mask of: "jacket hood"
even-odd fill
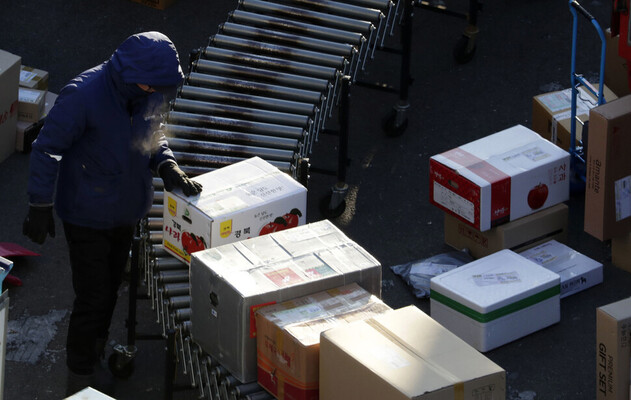
[[[143,32],[128,37],[115,51],[110,59],[110,64],[124,83],[143,84],[161,86],[175,86],[180,84],[184,76],[180,66],[179,58],[176,48],[169,38],[160,32]]]

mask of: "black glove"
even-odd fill
[[[34,243],[43,244],[48,233],[53,239],[55,236],[55,225],[53,215],[53,206],[41,206],[31,205],[27,216],[23,224],[23,234],[30,238]]]
[[[166,191],[171,191],[177,187],[181,188],[185,196],[191,196],[200,193],[202,189],[202,185],[198,182],[191,180],[178,166],[178,165],[172,162],[167,162],[161,165],[158,172],[164,183],[164,187]]]

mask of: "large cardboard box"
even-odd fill
[[[630,393],[631,321],[631,298],[627,298],[598,308],[596,314],[596,400],[626,400],[630,398]]]
[[[478,350],[483,352],[491,350],[558,322],[560,318],[560,279],[559,275],[510,250],[503,250],[432,278],[430,282],[430,301],[431,315],[434,319]]]
[[[320,398],[328,400],[426,400],[449,399],[474,400],[504,400],[506,396],[506,378],[504,370],[414,306],[408,306],[365,320],[327,330],[321,334],[320,347]]]
[[[164,194],[163,222],[164,226],[163,245],[168,252],[184,263],[190,263],[190,256],[193,252],[230,243],[303,224],[306,220],[307,189],[285,173],[259,157],[254,157],[192,178],[203,185],[203,190],[199,195],[192,197],[185,197],[179,189]]]
[[[571,138],[571,89],[563,90],[538,95],[533,97],[532,122],[532,129],[539,134],[565,150],[569,150]],[[576,140],[582,140],[582,127],[589,119],[589,111],[598,105],[597,98],[582,86],[578,88],[576,110],[576,116],[582,122],[576,124]],[[604,99],[608,102],[618,98],[605,84],[603,89]],[[598,90],[597,86],[593,89]]]
[[[18,93],[21,58],[6,51],[0,50],[0,148],[0,163],[11,155],[15,150],[15,145],[18,114]]]
[[[20,87],[19,90],[18,120],[37,124],[44,114],[45,105],[46,91],[31,89]]]
[[[607,27],[605,34],[606,39],[605,74],[604,80],[606,85],[619,97],[622,97],[631,93],[629,86],[627,71],[627,60],[619,55],[619,35],[613,36],[611,34],[611,29]]]
[[[482,232],[448,213],[444,213],[444,233],[445,243],[458,250],[467,249],[474,258],[480,258],[491,254],[503,249],[510,249],[519,252],[553,239],[564,243],[567,239],[568,206],[561,203],[541,211],[495,227],[489,230]]]
[[[581,291],[603,282],[603,264],[584,255],[564,244],[558,242],[554,240],[549,241],[519,253],[519,254],[540,265],[560,275],[560,299]]]
[[[584,231],[600,240],[604,241],[616,236],[621,236],[631,231],[631,162],[629,162],[629,149],[631,149],[631,94],[611,102],[592,109],[590,113],[590,135],[586,161],[586,177]]]
[[[617,267],[625,270],[631,272],[631,231],[630,233],[612,238],[611,242],[612,264]]]
[[[46,91],[48,89],[49,75],[47,71],[42,70],[27,66],[22,65],[20,72],[20,78],[19,85],[22,87],[33,89]]]
[[[477,140],[430,158],[430,202],[444,211],[448,212],[481,231],[486,231],[494,227],[536,212],[565,201],[569,198],[569,154],[531,130],[521,125],[517,125],[507,129]]]
[[[16,150],[25,153],[31,152],[32,147],[32,143],[37,137],[43,125],[45,118],[52,107],[58,95],[47,91],[46,92],[44,110],[41,119],[35,123],[22,121],[18,120],[17,124],[16,145]]]
[[[365,250],[350,239],[327,219],[317,222],[193,253],[190,269],[191,294],[191,337],[209,354],[214,357],[241,382],[250,382],[257,379],[256,335],[255,312],[261,307],[357,282],[361,287],[377,297],[381,297],[381,264]]]
[[[328,329],[348,324],[357,320],[364,320],[392,309],[375,296],[354,283],[352,284],[261,308],[256,313],[258,382],[262,387],[273,395],[276,399],[315,400],[319,399],[319,355],[320,333]]]

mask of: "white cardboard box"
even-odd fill
[[[559,275],[510,250],[502,250],[432,278],[430,285],[430,297],[431,317],[481,352],[488,351],[515,340],[560,321],[560,279]]]
[[[46,91],[20,87],[19,89],[18,120],[25,122],[37,123],[41,119],[44,114],[46,94]]]
[[[411,305],[370,318],[324,331],[320,339],[320,399],[327,400],[432,400],[445,399],[476,400],[506,400],[506,374],[503,369],[435,321],[415,306]]]
[[[0,50],[0,151],[0,162],[6,159],[15,151],[15,147],[18,113],[18,100],[19,78],[21,61],[21,57],[2,50]]]
[[[307,189],[288,175],[259,157],[255,157],[191,178],[204,186],[199,196],[185,197],[178,188],[172,192],[165,191],[163,218],[163,245],[168,252],[184,263],[189,264],[191,253],[208,248],[214,247],[304,224],[306,220]]]
[[[371,294],[381,298],[381,264],[365,250],[350,239],[328,220],[313,223],[193,253],[190,266],[191,326],[191,338],[209,354],[214,357],[241,382],[250,382],[257,379],[257,361],[255,313],[261,307],[349,284],[356,283]]]
[[[468,223],[480,231],[484,231],[501,224],[533,213],[567,200],[569,196],[569,153],[556,146],[533,131],[521,125],[512,127],[440,154],[432,156],[430,160],[430,200],[434,205]]]
[[[563,298],[603,282],[603,267],[602,263],[598,262],[555,240],[551,240],[544,243],[524,251],[519,254],[540,265],[560,275],[560,298]]]

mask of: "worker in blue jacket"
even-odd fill
[[[183,78],[177,51],[170,39],[157,31],[131,35],[117,48],[109,60],[80,74],[63,87],[40,132],[32,147],[28,187],[29,211],[23,225],[23,233],[36,243],[43,243],[47,235],[56,236],[52,205],[62,222],[68,247],[75,297],[68,329],[66,351],[69,373],[68,394],[72,394],[88,385],[95,386],[95,367],[103,352],[136,225],[148,212],[153,201],[152,175],[155,171],[163,180],[166,191],[179,187],[186,196],[197,195],[201,190],[201,185],[191,179],[179,168],[166,139],[159,129],[161,120],[160,113],[166,110],[165,100],[174,95]]]

